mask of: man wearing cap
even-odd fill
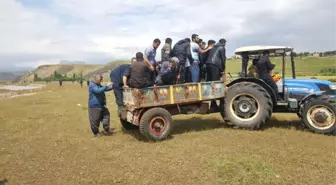
[[[101,85],[101,83],[103,79],[102,75],[94,75],[94,79],[90,82],[89,87],[89,99],[88,103],[89,111],[89,117],[91,128],[92,133],[93,132],[94,136],[99,136],[99,126],[100,122],[102,122],[105,133],[109,133],[110,131],[110,114],[108,109],[106,106],[106,100],[105,91],[109,91],[112,90],[112,82],[110,82],[105,86]]]
[[[179,61],[177,57],[173,57],[168,61],[166,61],[162,62],[160,71],[156,79],[155,84],[158,85],[171,85],[176,83],[176,78],[177,76],[176,71],[177,73],[176,66],[178,65]]]

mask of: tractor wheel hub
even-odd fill
[[[323,123],[327,121],[328,117],[325,113],[321,112],[319,112],[314,115],[314,119],[319,123]]]

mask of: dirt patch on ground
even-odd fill
[[[42,88],[46,86],[45,85],[35,84],[31,84],[26,86],[10,85],[0,85],[0,99],[4,99],[13,98],[21,96],[30,96],[36,94],[36,90],[37,91]]]

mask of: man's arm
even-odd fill
[[[96,85],[94,86],[90,86],[90,88],[92,91],[93,92],[99,94],[97,93],[101,93],[105,91],[106,91],[107,87],[108,86],[102,86],[100,87]]]
[[[144,61],[148,66],[151,71],[155,70],[154,69],[153,65],[150,63],[146,57],[144,57]]]
[[[128,77],[127,76],[123,76],[123,85],[124,87],[128,87],[127,83],[127,79]]]
[[[192,49],[190,45],[186,47],[186,52],[187,58],[189,61],[191,65],[194,61],[191,53],[191,49]]]
[[[223,71],[225,71],[226,67],[226,50],[227,49],[223,48],[219,50],[221,58],[223,62],[222,63]]]
[[[203,54],[207,52],[211,49],[214,47],[212,46],[207,47],[205,50],[201,49],[198,45],[198,52],[201,54]]]

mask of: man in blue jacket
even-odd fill
[[[99,125],[101,121],[105,132],[109,133],[110,131],[110,114],[108,109],[106,106],[106,100],[105,91],[109,91],[112,90],[112,82],[110,82],[105,86],[101,86],[101,82],[104,78],[100,75],[94,75],[94,80],[90,82],[89,87],[89,117],[92,133],[93,131],[94,136],[99,136]]]
[[[124,87],[124,88],[128,87],[127,81],[130,76],[130,64],[122,64],[113,69],[110,74],[110,78],[113,83],[113,89],[115,96],[117,106],[118,110],[118,114],[120,114],[123,108],[123,92],[122,88]],[[133,59],[132,60],[133,62]]]

